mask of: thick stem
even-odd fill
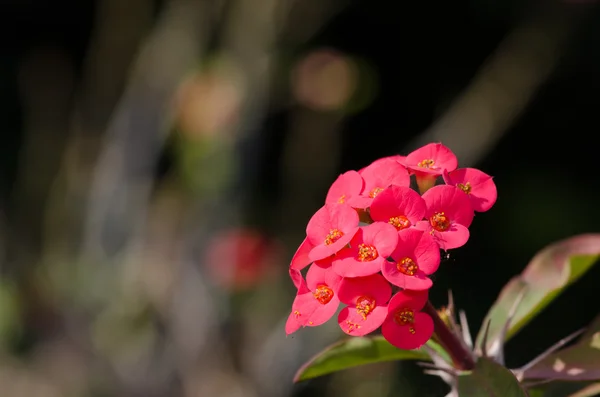
[[[428,301],[423,310],[424,313],[426,313],[432,317],[434,324],[434,331],[436,336],[440,343],[446,350],[450,356],[456,369],[463,370],[472,370],[476,364],[472,353],[465,344],[447,325],[442,319],[433,305]]]

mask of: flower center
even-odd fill
[[[346,195],[343,195],[338,199],[338,203],[342,204],[345,203]]]
[[[409,326],[409,332],[415,335],[416,331],[413,325],[414,323],[414,312],[412,309],[406,308],[405,309],[401,309],[397,311],[394,315],[394,320],[398,325],[403,326]]]
[[[432,159],[425,159],[423,160],[417,164],[418,166],[422,168],[426,168],[431,169],[429,168],[434,168],[435,164],[435,161]]]
[[[394,319],[397,324],[403,326],[407,325],[415,323],[414,322],[414,312],[413,310],[408,308],[404,308],[397,311],[394,315]]]
[[[358,313],[362,316],[365,321],[367,317],[367,315],[371,312],[372,312],[376,305],[375,299],[369,296],[361,296],[357,299],[356,304],[356,308]]]
[[[449,229],[451,223],[449,218],[446,216],[444,212],[438,212],[434,213],[430,218],[430,223],[433,228],[437,231],[441,232],[445,231]]]
[[[320,304],[324,305],[330,302],[334,295],[333,291],[328,286],[324,285],[319,285],[313,294],[315,298]]]
[[[337,229],[331,229],[328,235],[326,236],[325,241],[325,245],[330,245],[334,243],[341,238],[344,234],[344,233]]]
[[[402,216],[391,217],[388,222],[390,224],[394,226],[397,230],[401,230],[406,228],[410,226],[411,224],[407,217],[400,215]]]
[[[418,265],[410,258],[406,257],[397,262],[396,266],[398,270],[402,273],[406,275],[413,276],[418,270]]]
[[[375,198],[378,194],[384,190],[383,188],[377,187],[373,189],[369,192],[369,197],[371,198]]]
[[[471,186],[469,182],[468,182],[465,184],[460,183],[456,186],[459,188],[467,194],[470,194],[471,190]]]
[[[367,262],[375,260],[378,256],[378,254],[377,250],[374,246],[365,244],[360,244],[358,247],[358,251],[357,258],[358,260],[363,262]]]

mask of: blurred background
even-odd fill
[[[412,2],[349,0],[1,0],[0,7],[0,389],[3,397],[107,396],[158,397],[442,396],[448,391],[440,379],[423,375],[414,363],[370,365],[294,385],[291,378],[302,363],[343,335],[335,321],[285,337],[284,326],[296,290],[286,274],[289,260],[303,238],[307,220],[322,205],[328,187],[342,171],[361,168],[379,157],[408,152],[428,142],[443,142],[457,154],[461,166],[474,166],[494,176],[500,194],[494,209],[475,218],[468,245],[451,252],[436,275],[430,298],[436,306],[445,305],[450,287],[458,307],[466,310],[474,333],[503,285],[542,247],[570,235],[599,231],[600,9],[590,0],[551,1],[479,0]],[[598,268],[576,284],[508,344],[507,361],[513,367],[523,364],[559,339],[589,322],[596,314]]]

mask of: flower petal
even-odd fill
[[[422,233],[414,249],[414,252],[419,269],[423,271],[425,274],[430,275],[437,271],[439,267],[441,259],[438,245],[434,238],[428,233],[422,232]],[[399,240],[404,238],[399,234]],[[417,229],[413,229],[411,230],[417,231]]]
[[[406,290],[426,290],[432,287],[433,282],[422,270],[418,270],[414,275],[408,275],[399,271],[395,262],[385,261],[382,266],[382,274],[389,282]]]
[[[425,202],[419,194],[409,187],[392,185],[377,195],[371,204],[370,211],[371,218],[375,221],[390,222],[390,218],[401,216],[405,216],[411,222],[408,226],[413,225],[424,217],[426,210],[426,206]]]
[[[421,291],[403,290],[395,294],[390,300],[388,304],[389,310],[390,312],[401,307],[407,307],[417,311],[421,310],[425,305],[428,299],[428,290]]]
[[[357,196],[362,192],[364,185],[364,181],[358,172],[352,170],[340,175],[331,186],[328,192],[325,200],[326,204],[343,203],[348,203],[348,199],[351,197]]]
[[[305,238],[295,253],[291,260],[290,267],[299,270],[301,270],[313,262],[309,257],[309,253],[314,247],[308,239],[309,238]]]
[[[418,348],[425,344],[431,337],[433,333],[434,327],[433,321],[430,316],[425,313],[417,312],[414,315],[414,324],[410,325],[399,325],[394,320],[393,315],[389,315],[382,325],[381,332],[385,339],[393,345],[401,349],[410,350]]]
[[[340,282],[338,296],[341,302],[350,305],[355,305],[358,297],[365,296],[369,296],[373,298],[377,305],[387,304],[392,294],[392,290],[389,284],[384,277],[379,274],[375,274],[365,277],[345,278]]]
[[[310,317],[320,304],[314,297],[313,292],[308,290],[303,293],[297,294],[292,305],[292,310],[290,316],[294,317],[297,323],[301,326],[306,326],[310,320]],[[288,317],[288,322],[292,323],[289,327],[293,328],[293,322]]]
[[[334,257],[332,256],[327,258],[315,261],[314,264],[324,269],[327,269],[331,267],[332,263]]]
[[[427,218],[431,217],[434,213],[443,212],[450,218],[451,222],[459,223],[466,227],[469,227],[474,217],[474,213],[469,200],[462,190],[454,186],[446,185],[439,185],[431,188],[425,192],[422,196],[426,203],[427,209],[425,216]]]
[[[326,259],[339,252],[346,246],[347,246],[354,236],[359,230],[358,226],[353,229],[345,233],[340,239],[329,245],[322,244],[314,247],[309,253],[309,258],[314,261],[318,261]]]
[[[398,237],[397,230],[390,224],[382,222],[375,222],[375,223],[362,227],[362,242],[368,245],[375,246],[380,257],[386,258],[393,252],[397,245],[398,241]]]
[[[309,221],[306,229],[307,237],[311,244],[315,246],[324,244],[325,240],[333,228],[343,232],[351,230],[357,226],[359,221],[358,215],[352,207],[346,204],[327,204],[322,207],[313,215]]]
[[[352,336],[361,336],[369,334],[379,328],[386,318],[388,311],[387,305],[375,307],[373,311],[365,318],[357,311],[355,307],[348,306],[341,310],[338,316],[338,323],[343,332]]]
[[[428,275],[432,274],[438,269],[441,259],[438,245],[434,238],[429,233],[417,228],[410,228],[398,232],[398,246],[390,256],[396,261],[407,257],[411,259],[417,264],[418,268]],[[426,220],[421,222],[428,223]]]
[[[293,333],[299,329],[302,325],[297,321],[296,316],[292,310],[286,322],[285,329],[286,335],[289,335]]]
[[[309,326],[316,326],[321,325],[328,321],[337,311],[339,306],[339,299],[334,296],[328,304],[322,305],[317,303],[318,305],[311,315],[306,325]]]
[[[409,228],[398,232],[399,239],[397,247],[391,255],[393,262],[385,261],[382,266],[382,273],[387,280],[393,284],[405,289],[416,290],[423,290],[432,287],[432,281],[428,276],[432,274],[438,269],[440,262],[440,257],[439,246],[433,237],[428,233],[416,228]],[[412,266],[416,265],[416,271],[414,267],[410,273],[406,262],[399,267],[398,263],[404,263],[401,261],[408,261]],[[419,222],[417,225],[425,223],[428,226],[427,222]]]
[[[433,235],[434,239],[438,244],[441,249],[446,250],[453,249],[461,247],[466,244],[470,236],[469,228],[459,224],[452,224],[450,229],[444,232],[439,232],[435,231]]]
[[[332,266],[333,271],[343,277],[365,277],[379,272],[385,259],[381,256],[371,261],[362,262],[358,261],[352,256],[347,256],[339,259],[334,259]]]
[[[363,196],[369,196],[373,199],[376,195],[373,189],[379,189],[383,190],[391,185],[404,186],[410,186],[410,176],[406,168],[395,159],[393,158],[383,158],[374,162],[362,170],[361,175],[365,182],[363,193]]]
[[[410,153],[406,158],[404,162],[407,167],[413,171],[428,174],[441,175],[445,169],[449,172],[454,170],[458,167],[458,162],[455,154],[447,147],[440,143],[430,143]],[[423,165],[422,161],[433,161],[433,163]]]
[[[329,320],[336,312],[339,306],[339,299],[334,295],[328,303],[324,304],[320,303],[315,297],[313,291],[309,291],[305,293],[297,295],[292,305],[292,315],[301,326],[317,326],[322,324]],[[291,323],[290,327],[293,328],[293,322],[288,319]]]
[[[289,274],[295,286],[299,291],[299,293],[307,292],[308,288],[304,279],[302,275],[299,270],[298,270],[291,267],[289,269]]]
[[[309,269],[306,275],[306,283],[309,289],[313,291],[320,285],[325,285],[329,286],[332,290],[336,291],[338,286],[341,281],[341,277],[333,272],[331,268],[325,268],[318,266],[320,265],[313,264]]]
[[[468,196],[475,211],[480,212],[484,212],[490,209],[496,201],[497,197],[497,189],[492,177],[485,173],[475,168],[461,168],[449,173],[444,174],[444,180],[448,185],[459,186]]]
[[[333,259],[332,268],[336,273],[343,277],[359,277],[368,276],[377,273],[381,270],[381,266],[386,257],[393,251],[397,242],[397,233],[394,227],[388,224],[378,222],[361,228],[350,242],[349,247],[338,252]],[[377,255],[374,258],[364,257],[360,250],[368,250]]]

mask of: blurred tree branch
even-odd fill
[[[88,198],[86,224],[84,235],[84,250],[96,257],[110,256],[138,235],[143,225],[156,162],[169,128],[169,109],[172,97],[182,76],[196,64],[206,45],[209,33],[210,2],[202,0],[171,0],[167,5],[156,27],[144,44],[134,64],[129,83],[113,114],[106,133],[104,147],[101,153],[94,173],[92,185]]]
[[[118,0],[103,0],[98,2],[96,14],[96,22],[85,61],[82,77],[76,90],[70,117],[69,134],[59,171],[46,208],[45,243],[45,255],[63,260],[74,255],[81,243],[84,214],[84,197],[90,186],[90,180],[108,121],[118,100],[122,93],[130,72],[130,67],[138,51],[140,44],[151,26],[153,18],[153,4],[151,0],[133,0],[125,2]]]

